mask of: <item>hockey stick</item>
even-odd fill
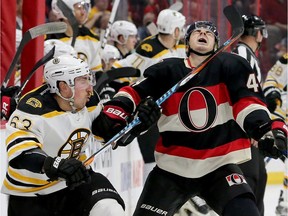
[[[53,58],[55,51],[55,45],[47,54],[36,63],[26,78],[22,83],[17,94],[14,97],[17,102],[22,92],[26,85],[34,74],[38,68],[42,66],[48,62],[49,60],[53,59]]]
[[[121,68],[113,69],[106,72],[103,72],[99,79],[97,81],[95,87],[94,85],[94,90],[99,93],[105,85],[116,79],[122,78],[125,77],[140,77],[140,70],[132,67],[123,67]]]
[[[175,2],[174,4],[170,5],[169,9],[173,10],[178,11],[182,10],[183,6],[183,3],[179,1]]]
[[[18,48],[14,56],[14,57],[2,84],[1,89],[2,87],[6,88],[10,79],[21,54],[25,45],[30,41],[35,38],[39,36],[47,34],[62,33],[66,31],[67,27],[66,23],[60,22],[51,22],[34,27],[25,32]]]
[[[162,96],[156,101],[157,105],[159,106],[165,101],[173,94],[182,86],[184,85],[190,80],[206,66],[212,59],[231,45],[243,34],[244,28],[241,16],[235,7],[231,6],[224,7],[224,13],[230,23],[232,27],[232,36],[210,56],[203,61],[202,63],[189,73],[177,83]],[[137,117],[112,138],[100,149],[89,157],[84,161],[84,165],[89,165],[93,160],[95,156],[125,135],[129,132],[132,128],[141,123],[138,117]]]
[[[66,3],[63,2],[63,0],[58,0],[57,2],[57,6],[59,7],[63,14],[68,20],[72,28],[73,32],[72,40],[71,42],[71,46],[74,47],[75,45],[76,40],[79,30],[79,24],[70,8],[68,7]]]
[[[103,50],[107,42],[108,37],[110,33],[112,25],[114,21],[116,14],[120,1],[121,0],[115,0],[113,4],[113,5],[109,19],[107,27],[105,31],[104,36],[101,41],[101,49]]]

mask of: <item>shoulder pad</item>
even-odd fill
[[[150,58],[152,58],[159,53],[166,49],[159,41],[157,38],[157,36],[153,36],[148,38],[143,41],[137,46],[136,51],[139,55],[144,56]]]
[[[57,104],[52,96],[49,91],[46,84],[39,87],[29,92],[20,99],[17,109],[22,110],[20,111],[26,112],[31,114],[42,115],[46,113],[50,112],[58,108]],[[49,106],[46,105],[49,104]]]
[[[283,64],[287,64],[288,60],[288,53],[286,53],[278,60]]]

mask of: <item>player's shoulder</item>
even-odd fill
[[[160,42],[157,37],[157,35],[153,36],[152,36],[145,39],[137,46],[136,51],[139,55],[144,56],[149,58],[153,58],[153,57],[166,49]]]
[[[279,59],[280,63],[285,64],[287,64],[288,60],[288,53],[286,53],[282,55]]]
[[[58,107],[57,103],[53,97],[50,93],[48,88],[47,85],[43,85],[31,91],[26,94],[21,98],[17,107],[17,109],[22,111],[28,113],[36,115],[43,115],[49,112],[56,110]]]

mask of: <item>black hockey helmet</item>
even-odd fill
[[[184,37],[186,45],[190,44],[189,43],[190,36],[193,31],[202,28],[204,28],[209,30],[214,34],[215,38],[216,47],[215,48],[216,50],[219,46],[220,40],[219,34],[216,27],[212,22],[208,21],[197,21],[192,24],[188,26],[187,31],[186,29],[185,37]]]
[[[246,15],[242,15],[242,19],[244,24],[244,31],[243,35],[247,35],[256,36],[257,32],[260,31],[263,37],[266,38],[268,37],[268,34],[265,22],[260,17],[256,15],[252,15],[248,16]]]

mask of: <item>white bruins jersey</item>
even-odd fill
[[[102,66],[100,54],[100,47],[101,45],[98,37],[87,28],[82,26],[79,30],[78,35],[75,42],[74,49],[76,50],[78,57],[79,58],[87,62],[89,66],[92,71],[102,71]],[[72,41],[72,37],[68,37],[66,34],[62,33],[61,34],[57,34],[47,35],[47,39],[58,39],[70,45]]]
[[[34,91],[31,91],[22,98],[17,108],[10,118],[6,125],[6,141],[5,141],[7,153],[8,163],[7,173],[2,186],[2,192],[8,194],[22,196],[34,196],[43,194],[49,194],[53,192],[58,191],[66,187],[66,181],[57,181],[49,182],[45,173],[38,173],[30,171],[28,169],[22,169],[15,167],[10,162],[26,151],[38,148],[42,150],[48,155],[52,157],[59,156],[63,158],[69,158],[73,157],[81,161],[86,160],[85,149],[92,141],[93,136],[90,129],[93,121],[100,113],[100,106],[93,106],[85,107],[76,113],[62,111],[53,97],[49,92],[45,84]]]
[[[272,113],[274,115],[271,117],[275,118],[279,117],[285,119],[286,123],[288,123],[288,114],[287,93],[287,85],[288,79],[287,81],[288,71],[288,64],[287,66],[288,58],[288,53],[285,53],[280,59],[276,61],[276,62],[273,66],[268,72],[266,79],[263,85],[263,90],[265,95],[267,95],[271,90],[275,90],[279,92],[281,94],[282,106],[277,106],[276,110]]]
[[[185,45],[183,44],[179,44],[170,49],[168,49],[162,45],[158,38],[158,35],[153,36],[149,37],[141,42],[137,47],[135,52],[129,55],[125,58],[115,62],[113,65],[114,68],[127,67],[133,67],[139,69],[141,72],[141,77],[143,77],[143,72],[144,74],[145,69],[159,62],[164,59],[174,57],[182,58],[186,58]]]

